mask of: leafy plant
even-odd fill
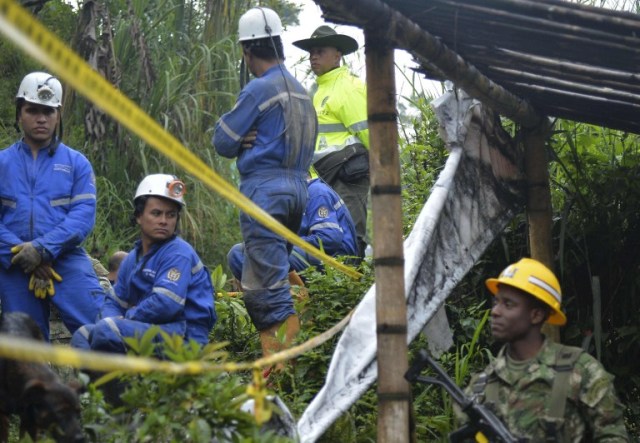
[[[472,330],[458,324],[452,323],[457,344],[455,351],[443,353],[440,357],[440,364],[443,369],[455,382],[459,386],[464,388],[473,374],[483,369],[491,356],[489,349],[490,341],[485,326],[490,313],[484,302],[461,305],[453,307],[450,303],[447,307],[448,315],[453,310],[458,310],[457,315],[468,320],[475,326]],[[447,434],[456,429],[456,418],[451,397],[442,389],[435,385],[428,385],[416,383],[412,386],[413,402],[418,440],[443,441]],[[419,349],[426,348],[425,337],[420,337],[411,346],[412,353]]]
[[[290,440],[262,429],[253,416],[241,410],[242,405],[250,398],[247,392],[248,378],[246,373],[229,373],[216,369],[193,375],[178,375],[153,372],[137,375],[119,375],[118,382],[127,386],[121,397],[123,405],[114,407],[104,403],[102,393],[93,385],[89,385],[89,390],[83,400],[85,405],[83,420],[88,423],[87,430],[93,441],[106,442],[209,442],[213,441],[228,442],[285,442]],[[203,348],[194,343],[185,344],[180,336],[169,336],[153,327],[140,338],[126,340],[135,355],[150,356],[160,354],[174,362],[200,361],[216,364],[227,362],[228,354],[221,345],[210,344]],[[157,343],[158,333],[163,342]]]

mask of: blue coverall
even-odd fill
[[[217,319],[214,305],[215,293],[211,280],[210,273],[190,244],[179,237],[175,236],[165,242],[154,244],[146,255],[142,257],[142,246],[140,240],[122,262],[113,291],[107,295],[101,314],[102,319],[94,324],[84,325],[73,335],[71,345],[78,348],[121,353],[127,352],[123,337],[141,336],[155,324],[169,334],[177,334],[203,345],[208,343],[208,336]]]
[[[307,186],[309,198],[298,235],[307,242],[318,248],[322,248],[327,255],[334,256],[357,256],[356,237],[355,226],[347,207],[335,191],[320,179],[308,180]],[[311,265],[321,268],[322,264],[320,260],[312,256],[295,245],[292,252],[289,256],[290,269],[300,272]],[[236,279],[241,280],[242,266],[244,259],[244,245],[236,244],[230,250],[227,257],[229,266]]]
[[[212,141],[217,152],[224,157],[237,158],[237,167],[241,177],[239,191],[293,232],[298,232],[307,199],[306,178],[312,159],[317,131],[317,119],[311,100],[302,86],[282,65],[275,65],[248,83],[240,93],[235,107],[220,118],[216,125]],[[281,237],[243,213],[240,217],[241,229],[245,246],[246,259],[243,266],[242,279],[245,306],[256,328],[261,331],[285,320],[295,312],[289,290],[288,278],[290,245]],[[242,138],[252,130],[257,130],[257,137],[251,148],[242,149]]]
[[[95,321],[105,295],[88,256],[80,245],[91,231],[95,223],[96,195],[95,177],[89,161],[80,153],[61,143],[54,149],[42,148],[34,161],[29,145],[20,141],[0,152],[0,297],[3,312],[26,312],[37,322],[45,338],[49,338],[49,327],[50,301],[56,306],[65,325],[71,333],[83,324]],[[39,252],[44,248],[47,257],[43,257],[43,261],[49,260],[53,268],[62,278],[62,282],[54,281],[55,295],[49,299],[39,300],[28,288],[30,274],[25,274],[20,267],[11,264],[13,246],[30,241]]]

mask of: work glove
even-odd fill
[[[42,256],[36,249],[31,242],[27,242],[14,246],[10,251],[15,254],[11,261],[12,264],[15,264],[21,267],[25,273],[32,273],[42,261]]]
[[[31,276],[29,283],[29,290],[33,291],[36,298],[44,299],[48,296],[54,297],[55,291],[53,280],[61,282],[62,278],[54,269],[47,265],[43,266],[39,266]],[[48,274],[48,278],[44,276]]]

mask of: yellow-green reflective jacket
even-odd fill
[[[365,147],[369,148],[369,132],[367,122],[366,86],[362,81],[349,73],[346,66],[342,66],[317,77],[318,88],[313,98],[313,103],[317,113],[319,126],[314,162],[327,155],[354,143],[362,143]]]

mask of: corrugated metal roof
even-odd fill
[[[359,0],[352,2],[316,0],[329,20],[373,29],[380,24],[380,18],[371,17],[371,11],[391,11],[399,14],[439,41],[498,85],[529,103],[538,113],[640,133],[640,15],[557,0],[386,0]],[[444,76],[437,65],[419,54],[422,49],[397,32],[394,46],[406,49],[417,57],[420,70],[430,78],[442,80]]]

